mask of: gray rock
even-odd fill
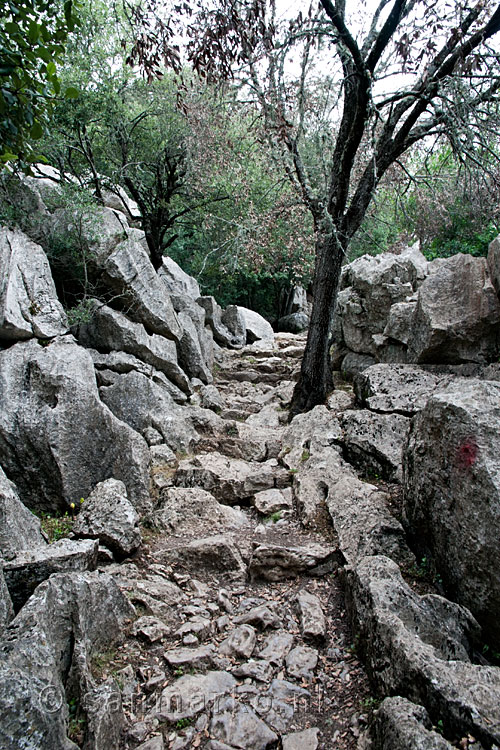
[[[211,665],[214,659],[215,653],[215,647],[211,644],[209,645],[200,646],[197,648],[178,648],[170,649],[164,653],[164,658],[171,667],[187,666],[188,667],[199,668],[204,665]]]
[[[86,717],[85,728],[85,742],[87,747],[91,748],[118,747],[120,742],[125,723],[121,699],[120,688],[115,680],[108,678],[104,683],[85,692],[82,702],[82,708]]]
[[[353,410],[344,413],[341,418],[341,424],[344,431],[343,442],[346,459],[360,469],[363,473],[375,475],[390,481],[402,481],[402,448],[408,434],[410,419],[400,414],[379,414],[366,410]]]
[[[238,310],[244,319],[246,329],[247,343],[250,344],[259,340],[274,340],[274,332],[269,322],[255,311],[242,307],[238,306]]]
[[[166,637],[170,631],[169,627],[158,618],[157,617],[144,615],[138,618],[134,623],[131,629],[131,634],[144,640],[150,643],[156,643]]]
[[[146,439],[155,442],[158,437],[172,450],[189,451],[199,438],[186,409],[175,403],[167,388],[138,372],[132,372],[115,376],[112,383],[99,389],[101,399],[117,418],[127,424]]]
[[[0,227],[0,340],[13,341],[35,337],[45,340],[68,332],[68,322],[62,306],[58,300],[47,257],[40,246],[36,244],[20,231]]]
[[[222,320],[223,311],[216,301],[214,297],[210,296],[201,296],[196,300],[197,304],[203,308],[205,312],[207,325],[211,328],[215,340],[220,346],[227,347],[240,348],[244,343],[239,336],[234,334]]]
[[[0,556],[8,560],[22,550],[45,546],[46,542],[41,530],[40,520],[23,505],[19,499],[15,486],[9,481],[0,466]]]
[[[246,705],[232,699],[228,699],[221,704],[218,711],[214,713],[210,726],[211,735],[226,745],[244,750],[265,750],[276,746],[279,737]]]
[[[252,703],[258,714],[262,716],[268,724],[275,728],[278,732],[284,733],[289,730],[291,723],[293,722],[295,713],[299,710],[307,710],[308,699],[310,699],[310,694],[307,690],[285,680],[274,679],[267,693],[259,694]]]
[[[500,741],[500,670],[490,667],[474,665],[468,661],[471,643],[479,633],[478,625],[466,609],[436,595],[419,596],[403,581],[397,564],[384,557],[367,557],[348,572],[349,610],[356,629],[369,675],[377,689],[384,695],[400,695],[426,707],[433,721],[443,720],[446,731],[461,736],[470,732],[487,746]]]
[[[110,351],[123,351],[133,355],[161,372],[183,391],[189,394],[191,390],[187,376],[180,367],[177,360],[177,352],[175,343],[162,335],[147,333],[143,324],[132,321],[122,313],[95,301],[90,322],[81,324],[78,329],[78,341],[85,346]]]
[[[374,356],[367,354],[361,354],[354,352],[348,352],[344,357],[343,355],[340,367],[343,378],[350,380],[354,379],[357,374],[365,370],[375,364],[376,360]]]
[[[487,258],[488,269],[491,280],[498,296],[500,296],[500,236],[498,236],[490,243]]]
[[[260,658],[266,660],[275,665],[281,666],[286,656],[292,647],[294,638],[292,634],[286,631],[278,631],[278,632],[270,634],[265,640],[261,649],[258,654]]]
[[[64,573],[72,571],[81,572],[95,569],[97,565],[98,549],[98,542],[93,540],[79,540],[61,539],[51,544],[29,550],[20,551],[14,558],[4,562],[4,575],[16,612],[23,605],[33,593],[38,585],[55,573]]]
[[[280,459],[290,469],[299,469],[307,460],[313,454],[341,439],[342,435],[340,424],[336,416],[324,406],[320,405],[315,407],[309,412],[295,416],[283,435]]]
[[[168,294],[185,296],[195,300],[200,296],[200,291],[198,283],[195,278],[186,273],[171,257],[163,255],[162,264],[157,274],[165,286]]]
[[[413,365],[398,364],[394,365],[382,364],[377,364],[368,368],[357,376],[354,381],[354,389],[359,403],[374,411],[381,412],[397,412],[410,416],[422,409],[433,392],[443,387],[449,383],[453,376],[437,367],[428,366],[424,368]]]
[[[292,506],[292,493],[290,488],[282,490],[274,489],[265,490],[258,493],[254,496],[253,504],[257,511],[265,516],[268,516],[283,510],[291,510]]]
[[[217,500],[230,504],[236,504],[260,491],[275,487],[284,487],[290,483],[288,472],[278,466],[277,461],[273,459],[260,463],[255,463],[229,458],[218,453],[214,452],[209,454],[199,454],[195,457],[180,462],[175,479],[176,485],[186,487],[198,486],[213,493]]]
[[[230,577],[242,577],[246,572],[246,567],[238,549],[229,535],[220,534],[213,536],[194,540],[185,544],[172,545],[168,550],[162,550],[162,559],[168,563],[174,563],[187,570],[202,570],[206,572],[227,572]]]
[[[213,379],[211,370],[213,366],[213,342],[207,334],[205,327],[205,312],[197,303],[186,304],[184,299],[183,309],[177,313],[182,332],[178,347],[179,360],[184,371],[191,377],[198,377],[205,383],[211,383]]]
[[[311,728],[299,732],[295,732],[282,736],[282,750],[317,750],[319,729],[317,728]]]
[[[99,483],[82,506],[73,526],[73,532],[76,537],[96,539],[110,549],[117,559],[122,559],[130,555],[137,550],[141,543],[141,534],[139,528],[139,516],[129,501],[125,485],[119,480],[109,479],[104,482]]]
[[[298,311],[285,316],[278,319],[275,326],[278,332],[300,333],[308,328],[309,324],[309,316],[307,313]]]
[[[270,581],[278,581],[299,575],[322,575],[333,570],[335,548],[329,546],[312,543],[298,547],[288,547],[277,545],[259,545],[254,549],[249,566],[249,573],[252,579],[259,578]]]
[[[372,732],[373,736],[373,750],[452,750],[453,746],[439,734],[432,730],[432,723],[427,712],[424,707],[416,705],[404,698],[396,696],[385,698],[376,714],[376,718]]]
[[[462,379],[431,397],[426,406],[414,419],[404,457],[404,521],[419,546],[429,551],[449,595],[469,608],[483,627],[486,640],[496,643],[500,636],[500,623],[497,615],[500,605],[500,551],[498,543],[500,532],[500,490],[498,479],[500,468],[500,383]]]
[[[269,661],[259,659],[255,660],[253,659],[231,669],[232,674],[241,679],[245,679],[249,678],[259,682],[269,682],[272,676],[273,668]]]
[[[163,281],[156,273],[144,248],[130,235],[114,246],[109,254],[102,252],[95,259],[101,273],[101,278],[116,295],[128,315],[154,333],[176,341],[180,340],[181,330],[175,312]]]
[[[145,742],[140,744],[135,750],[164,750],[165,747],[163,737],[162,735],[156,735],[150,739]]]
[[[60,337],[43,348],[34,340],[17,344],[0,353],[0,450],[5,471],[15,483],[21,499],[28,507],[50,511],[67,508],[69,503],[79,503],[81,496],[88,496],[95,484],[112,476],[123,481],[133,506],[143,511],[149,504],[149,453],[145,441],[127,425],[117,419],[99,399],[92,360],[88,352],[75,344],[71,337]]]
[[[242,346],[246,344],[247,336],[246,325],[244,317],[240,309],[235,305],[229,305],[222,313],[221,319],[223,324],[230,330],[233,335],[235,341]]]
[[[173,722],[192,717],[205,710],[216,700],[232,691],[236,684],[235,678],[227,672],[221,671],[210,671],[205,674],[189,675],[182,676],[171,685],[165,688],[162,693],[155,711],[159,719]]]
[[[390,309],[387,324],[383,332],[383,336],[394,341],[398,342],[407,346],[409,341],[412,336],[412,332],[417,304],[417,299],[409,301],[393,304]]]
[[[161,507],[150,515],[150,521],[155,528],[181,536],[201,536],[208,527],[214,532],[221,532],[242,527],[248,523],[243,512],[237,509],[218,503],[210,493],[197,487],[189,488],[182,488],[172,487],[164,490],[161,495]]]
[[[316,668],[318,660],[318,653],[315,649],[305,646],[297,646],[290,651],[285,659],[287,671],[292,677],[310,679],[313,675],[314,669]]]
[[[232,631],[226,639],[220,644],[219,649],[221,654],[230,656],[234,654],[247,659],[252,655],[256,644],[256,631],[251,625],[241,625]]]
[[[5,580],[3,572],[3,564],[0,560],[0,636],[1,636],[5,628],[14,617],[14,612],[11,598]]]
[[[57,574],[42,583],[5,632],[0,642],[0,745],[7,750],[50,748],[73,750],[77,747],[67,739],[68,709],[65,688],[66,680],[71,681],[72,696],[83,698],[90,688],[90,663],[93,656],[109,649],[118,638],[126,622],[133,614],[133,608],[110,577],[96,572],[88,573]],[[112,718],[115,728],[120,720],[118,710]],[[108,725],[108,733],[113,729]]]
[[[371,484],[364,482],[346,473],[341,475],[335,483],[329,485],[327,503],[329,513],[338,537],[340,551],[347,562],[353,564],[357,562],[367,555],[383,554],[399,562],[410,564],[414,563],[414,558],[407,545],[404,529],[390,511],[387,495]]]
[[[305,590],[300,590],[296,597],[299,614],[300,624],[304,638],[321,639],[326,636],[326,621],[319,598],[313,594]]]
[[[488,274],[486,259],[458,253],[450,258],[442,259],[437,270],[430,274],[419,289],[417,305],[412,327],[412,334],[408,344],[411,361],[436,363],[487,362],[498,359],[499,344],[500,303]]]
[[[217,412],[224,407],[224,401],[218,389],[213,385],[205,385],[200,388],[201,406],[204,408],[210,409]]]
[[[282,624],[273,607],[270,603],[269,607],[265,605],[260,605],[252,608],[247,612],[235,618],[234,622],[237,624],[250,624],[262,629],[271,628],[280,628]]]

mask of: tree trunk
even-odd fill
[[[337,236],[335,230],[319,233],[316,242],[316,257],[313,287],[313,303],[307,340],[299,378],[293,394],[290,411],[290,418],[299,413],[305,412],[317,405],[325,402],[328,392],[333,389],[333,383],[329,360],[329,343],[331,327],[344,253],[344,249]]]

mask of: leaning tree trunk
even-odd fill
[[[313,302],[307,340],[299,378],[294,391],[291,403],[290,416],[310,410],[315,406],[325,402],[328,392],[334,388],[329,360],[329,342],[332,322],[344,253],[344,249],[334,230],[323,233],[319,233],[316,242],[316,256],[313,289]]]

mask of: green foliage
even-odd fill
[[[50,115],[57,98],[62,95],[72,99],[79,94],[73,87],[62,88],[57,69],[63,57],[68,36],[78,23],[77,15],[78,3],[74,0],[66,0],[62,2],[48,2],[44,0],[0,0],[0,164],[19,160],[25,165],[41,159],[32,143],[39,140],[47,130]]]
[[[66,511],[63,515],[54,515],[43,512],[39,515],[42,529],[47,536],[50,544],[68,536],[72,530],[74,521],[74,517]]]

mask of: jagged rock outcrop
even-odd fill
[[[238,310],[243,317],[246,329],[246,342],[250,344],[259,340],[266,340],[274,338],[274,333],[271,324],[267,321],[259,314],[252,310],[239,306],[238,305]]]
[[[12,602],[3,573],[3,564],[0,560],[0,638],[5,628],[14,617],[14,611]]]
[[[120,733],[123,717],[118,686],[114,684],[114,711],[104,711],[104,704],[100,702],[101,722],[91,705],[96,691],[102,697],[102,687],[96,686],[90,671],[90,659],[100,651],[108,649],[120,636],[125,622],[133,616],[133,609],[110,576],[96,573],[58,574],[40,585],[34,595],[4,632],[0,642],[0,745],[6,750],[53,748],[73,750],[78,746],[68,739],[68,701],[81,699],[81,707],[89,722],[89,731],[95,731],[98,723],[100,736],[109,739]]]
[[[20,501],[16,488],[7,478],[0,466],[0,557],[5,560],[9,560],[22,550],[46,546],[46,541],[41,530],[40,520]]]
[[[468,255],[458,254],[449,258],[441,260],[437,269],[427,277],[419,289],[415,312],[411,320],[410,335],[408,342],[409,361],[439,363],[477,362],[482,363],[490,362],[498,357],[500,345],[500,304],[488,273],[487,260]]]
[[[453,745],[433,729],[433,725],[425,708],[399,696],[385,698],[376,713],[373,731],[373,750],[452,750]]]
[[[379,414],[366,410],[351,410],[343,414],[340,421],[344,432],[342,442],[346,458],[366,475],[381,477],[390,481],[402,481],[402,450],[409,427],[410,419],[400,414]]]
[[[498,543],[500,532],[500,442],[500,383],[463,379],[434,394],[413,421],[404,457],[404,518],[408,531],[421,549],[428,549],[449,595],[470,609],[484,628],[486,639],[496,642],[500,636],[498,613],[500,606],[500,551]]]
[[[0,353],[0,453],[5,470],[16,484],[21,499],[28,507],[51,511],[65,509],[72,502],[79,503],[81,496],[87,496],[98,482],[113,476],[124,481],[133,507],[144,510],[149,506],[149,456],[146,443],[141,436],[115,417],[99,398],[91,355],[70,337],[60,337],[43,347],[34,339],[17,344]]]
[[[470,650],[479,633],[478,625],[468,610],[437,595],[418,596],[403,580],[398,565],[384,556],[366,557],[356,566],[348,570],[348,589],[349,607],[371,679],[379,691],[385,695],[399,695],[426,707],[434,722],[442,721],[445,732],[451,735],[471,733],[487,746],[500,741],[500,669],[470,663]]]
[[[350,374],[367,366],[367,357],[373,357],[375,362],[410,363],[487,363],[497,359],[500,348],[500,304],[492,280],[497,278],[496,246],[493,242],[489,260],[461,254],[428,263],[416,247],[408,248],[399,255],[384,253],[378,256],[362,256],[344,268],[340,286],[334,328],[335,351],[334,365]]]
[[[177,351],[175,343],[161,335],[155,334],[149,334],[141,323],[132,322],[122,313],[95,301],[90,320],[80,325],[78,331],[78,339],[81,344],[104,352],[123,351],[136,357],[163,373],[178,387],[186,393],[190,393],[191,389],[188,378],[185,373],[180,367],[177,360]]]
[[[109,479],[98,484],[83,504],[73,526],[73,532],[77,538],[96,539],[112,551],[117,559],[122,559],[130,555],[137,550],[141,543],[141,533],[139,527],[139,516],[129,501],[125,485],[121,481],[114,479]]]
[[[35,337],[42,339],[49,339],[68,332],[68,322],[62,306],[58,300],[47,257],[40,246],[31,241],[20,231],[0,227],[0,340],[13,341]]]
[[[158,271],[158,275],[164,284],[169,294],[188,298],[195,300],[200,297],[200,289],[196,279],[188,274],[169,256],[162,257],[162,265]]]

